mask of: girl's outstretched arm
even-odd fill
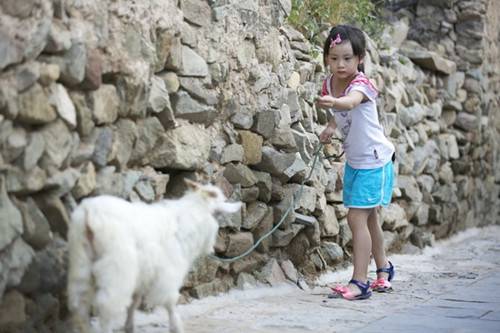
[[[366,97],[361,91],[354,90],[345,96],[340,97],[336,98],[329,95],[326,95],[318,98],[316,103],[318,107],[326,109],[333,108],[339,110],[350,110],[354,108],[360,104]]]

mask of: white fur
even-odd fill
[[[68,235],[69,255],[68,292],[69,308],[73,315],[75,327],[82,333],[90,332],[89,316],[92,306],[97,310],[101,333],[112,333],[113,319],[121,317],[127,311],[126,333],[133,332],[133,311],[141,300],[152,306],[161,305],[166,307],[170,318],[170,332],[178,333],[183,332],[181,321],[176,312],[175,308],[183,282],[193,262],[198,256],[212,252],[219,226],[212,214],[217,211],[234,212],[240,209],[241,203],[228,203],[219,188],[211,185],[204,185],[188,182],[192,190],[179,200],[165,200],[155,204],[133,203],[112,196],[100,196],[83,200],[73,213]]]

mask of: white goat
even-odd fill
[[[90,313],[93,306],[97,310],[101,333],[111,333],[114,319],[121,317],[127,312],[125,332],[133,333],[133,314],[135,309],[141,301],[152,306],[161,305],[167,307],[170,323],[170,333],[183,333],[182,324],[175,307],[178,300],[180,288],[194,260],[201,255],[211,253],[216,239],[218,224],[212,214],[217,211],[231,213],[239,210],[242,203],[228,203],[221,190],[213,185],[203,185],[186,180],[190,191],[178,200],[164,200],[155,204],[133,203],[112,196],[99,196],[83,200],[73,213],[68,235],[69,253],[68,296],[68,306],[73,315],[74,325],[79,332],[86,333],[91,332]]]

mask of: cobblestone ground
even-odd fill
[[[469,230],[424,251],[416,255],[395,255],[390,257],[397,270],[393,293],[376,293],[370,299],[361,301],[348,301],[340,299],[328,299],[329,286],[349,280],[351,268],[327,274],[321,277],[313,289],[305,291],[291,285],[231,292],[226,295],[212,297],[179,306],[184,322],[186,333],[266,333],[335,332],[500,332],[500,226],[491,226],[486,228]],[[160,310],[151,314],[139,313],[136,319],[138,333],[164,333],[168,331],[166,313]]]

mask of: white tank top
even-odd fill
[[[358,169],[371,169],[381,167],[390,161],[395,150],[394,146],[386,137],[378,118],[376,99],[378,93],[376,89],[366,76],[360,72],[351,82],[345,90],[343,96],[354,90],[359,91],[368,99],[351,110],[338,110],[333,108],[328,110],[328,114],[329,118],[334,117],[338,128],[342,134],[343,138],[343,146],[348,164],[353,168]],[[322,95],[333,95],[331,89],[331,84],[332,74],[323,83]]]

